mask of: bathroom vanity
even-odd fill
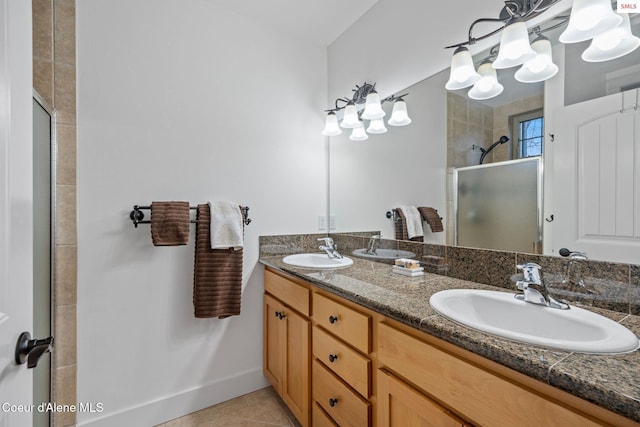
[[[303,426],[421,426],[425,425],[458,426],[640,426],[640,385],[637,380],[640,364],[639,352],[617,355],[589,355],[552,350],[499,338],[457,324],[437,314],[429,305],[429,297],[439,290],[461,288],[495,290],[499,288],[434,274],[413,278],[393,274],[389,265],[356,258],[350,268],[322,271],[297,268],[283,263],[281,256],[263,256],[260,261],[265,267],[264,373]],[[640,329],[639,316],[627,316],[625,325],[637,334]],[[625,315],[597,308],[599,313],[618,321]]]

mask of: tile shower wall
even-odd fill
[[[422,260],[428,272],[514,290],[516,281],[521,279],[522,275],[517,268],[518,263],[535,262],[542,266],[546,282],[551,288],[551,293],[559,299],[567,300],[576,305],[598,307],[623,313],[640,314],[640,265],[635,265],[588,260],[589,261],[577,261],[584,287],[563,283],[570,260],[560,257],[428,244],[396,240],[382,239],[379,247],[384,248],[407,250],[414,252],[417,258]],[[308,251],[317,252],[317,245],[314,245],[316,235],[293,235],[289,236],[260,236],[261,256],[279,255]],[[369,237],[377,232],[367,233],[340,233],[330,234],[338,246],[341,253],[349,255],[353,250],[366,247]],[[278,248],[287,248],[287,252],[278,252]]]
[[[56,348],[52,360],[52,401],[61,404],[76,404],[76,330],[77,244],[76,221],[76,101],[75,0],[32,0],[33,20],[33,85],[35,90],[56,112],[56,190],[57,198],[55,232],[54,280],[52,292],[53,318],[52,330],[56,340]],[[74,412],[60,412],[52,415],[54,427],[75,425],[76,419]]]

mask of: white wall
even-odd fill
[[[320,133],[326,101],[326,49],[287,37],[276,30],[200,0],[84,0],[77,3],[78,75],[78,401],[103,403],[104,413],[78,413],[79,425],[152,425],[265,386],[262,370],[262,271],[258,264],[258,235],[316,232],[317,215],[326,212],[326,143]],[[189,200],[192,205],[210,200],[233,200],[249,207],[253,222],[246,229],[242,315],[223,320],[194,318],[192,305],[193,231],[187,247],[152,247],[148,224],[134,228],[127,216],[134,204],[146,205],[154,200]]]
[[[331,103],[338,97],[350,95],[352,87],[365,81],[378,83],[377,87],[382,96],[389,95],[418,82],[448,67],[453,51],[443,47],[465,41],[470,24],[478,18],[495,18],[504,4],[503,0],[445,2],[436,2],[420,0],[379,0],[366,14],[339,37],[328,49],[329,73],[329,99]],[[483,29],[492,28],[485,25],[476,26],[475,36],[482,35]],[[471,51],[478,51],[484,45],[478,42]]]

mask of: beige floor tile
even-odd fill
[[[267,387],[252,393],[215,405],[163,424],[157,427],[214,427],[218,426],[231,427],[263,427],[267,426],[278,427],[294,427],[299,425],[292,415],[271,387]]]

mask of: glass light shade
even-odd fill
[[[406,103],[402,100],[396,100],[394,104],[391,116],[387,123],[392,126],[404,126],[410,124],[412,121],[408,115]]]
[[[366,130],[366,132],[373,134],[379,134],[387,132],[387,128],[385,127],[384,120],[381,118],[377,119],[375,119],[370,121],[368,126]]]
[[[342,133],[341,129],[338,125],[337,117],[334,112],[329,112],[326,118],[325,125],[324,130],[323,128],[322,134],[326,136],[336,136]]]
[[[540,36],[531,44],[532,48],[537,54],[535,57],[525,63],[514,75],[515,79],[524,83],[532,83],[544,81],[554,76],[558,71],[558,66],[553,63],[551,42],[546,37]]]
[[[574,43],[587,40],[614,28],[622,22],[622,17],[613,11],[610,0],[574,0],[567,28],[563,32],[559,37],[559,41],[563,43]]]
[[[359,126],[360,122],[355,104],[353,102],[349,102],[345,108],[342,122],[340,124],[341,127],[346,128],[355,128]]]
[[[613,29],[594,37],[589,47],[582,53],[582,59],[588,62],[601,62],[615,59],[623,56],[631,52],[640,46],[640,39],[632,34],[631,30],[629,14],[622,14],[623,22]]]
[[[490,99],[498,95],[503,92],[504,88],[497,80],[497,74],[491,63],[492,62],[484,62],[478,67],[478,72],[481,76],[480,81],[479,79],[468,93],[468,95],[471,99],[478,100]]]
[[[359,122],[359,126],[354,128],[353,129],[349,139],[355,141],[362,141],[368,139],[368,136],[362,123],[363,122]]]
[[[365,108],[362,114],[362,118],[368,120],[372,120],[379,119],[385,116],[386,113],[382,109],[379,95],[374,89],[366,96],[366,103]]]
[[[506,25],[502,32],[500,46],[498,56],[492,66],[497,69],[501,69],[508,68],[520,65],[536,56],[536,52],[530,47],[528,32],[526,25],[521,19],[516,19]]]
[[[468,87],[474,84],[481,76],[476,72],[470,52],[466,47],[458,47],[454,53],[451,63],[450,72],[450,77],[444,88],[448,90],[456,90]]]

